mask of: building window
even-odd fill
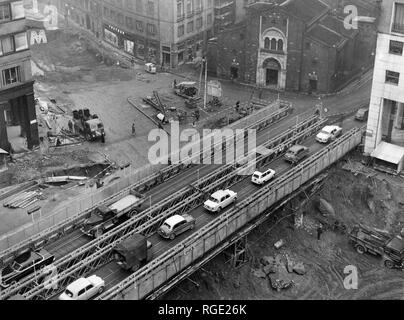
[[[279,51],[283,51],[283,40],[281,39],[278,40],[278,45],[277,50]]]
[[[12,84],[21,82],[21,73],[20,68],[19,66],[11,68],[7,69],[6,69],[2,71],[3,85],[10,85]]]
[[[201,0],[195,0],[195,11],[197,12],[201,12],[202,10],[202,5]]]
[[[132,29],[133,27],[133,19],[131,17],[127,17],[125,18],[126,26],[127,28]]]
[[[143,12],[143,5],[142,0],[136,0],[136,12],[140,14]]]
[[[395,2],[394,18],[392,27],[392,31],[395,32],[404,33],[404,4],[396,3]]]
[[[177,20],[180,20],[184,18],[184,0],[178,0],[177,3]]]
[[[403,51],[403,42],[395,41],[391,40],[390,43],[389,53],[393,54],[402,55]]]
[[[196,27],[197,29],[201,29],[203,25],[203,22],[202,17],[199,17],[196,21]]]
[[[141,21],[136,21],[136,27],[137,31],[143,32],[144,28],[143,26],[143,22]]]
[[[134,54],[134,42],[126,39],[124,41],[124,51],[132,55]]]
[[[208,8],[212,8],[213,4],[213,0],[208,0],[207,2],[207,6]]]
[[[272,50],[276,51],[277,49],[277,40],[274,38],[272,38],[271,41],[271,50]]]
[[[190,22],[188,22],[187,27],[187,33],[192,33],[194,29],[194,22],[192,21]]]
[[[400,73],[387,70],[386,73],[386,83],[389,83],[398,85],[399,83],[399,81]]]
[[[183,63],[184,61],[184,51],[182,51],[178,53],[178,63]]]
[[[7,54],[12,53],[15,51],[13,38],[10,36],[8,36],[8,37],[0,39],[0,56]]]
[[[310,42],[306,42],[305,44],[306,50],[310,50],[311,48],[311,43]]]
[[[210,14],[212,13],[208,14],[207,19],[207,24],[210,25],[212,24],[212,14]]]
[[[4,4],[1,4],[0,7],[0,22],[8,21],[11,20],[11,16],[10,7],[8,3]]]
[[[182,26],[178,26],[178,37],[180,37],[184,35],[184,25],[180,25]]]
[[[15,47],[15,51],[21,51],[27,49],[28,49],[28,45],[27,36],[25,32],[17,34],[14,37]]]
[[[154,2],[149,0],[147,3],[147,15],[150,16],[154,16]]]
[[[103,8],[104,12],[105,13],[103,13],[105,17],[108,17],[109,15],[109,11],[107,7],[105,7]]]
[[[123,25],[124,21],[123,14],[119,13],[117,15],[117,20],[120,25]]]
[[[139,59],[144,59],[145,49],[144,43],[139,41],[137,44],[137,48],[136,53],[137,51],[137,57],[141,58]]]
[[[152,34],[152,35],[156,34],[156,28],[154,24],[149,24],[148,22],[147,26],[147,30],[148,34]]]
[[[270,40],[267,36],[264,41],[264,48],[266,49],[270,49]]]
[[[186,0],[187,5],[186,9],[187,15],[191,15],[193,11],[192,4],[192,0]]]
[[[25,17],[25,10],[23,6],[23,1],[18,1],[16,2],[12,2],[11,4],[12,20],[21,19]]]

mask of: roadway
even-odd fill
[[[146,209],[162,200],[169,198],[170,195],[192,184],[198,179],[208,175],[221,166],[219,165],[195,165],[197,166],[192,166],[173,177],[156,186],[144,194],[147,199],[141,208],[142,210]],[[56,257],[56,261],[66,255],[81,247],[93,239],[81,233],[81,230],[76,230],[58,239],[53,242],[49,242],[44,248]],[[289,115],[279,122],[267,128],[257,132],[257,145],[261,145],[272,138],[280,134],[296,124],[297,119],[295,115]],[[299,123],[313,114],[307,111],[304,113],[299,115],[298,117]],[[223,159],[225,159],[225,155],[223,155]],[[247,150],[246,145],[244,150]]]
[[[153,244],[151,249],[152,257],[155,258],[167,251],[216,218],[217,218],[218,214],[209,213],[200,205],[189,213],[195,218],[196,222],[195,228],[191,231],[188,231],[178,236],[173,240],[165,240],[156,233],[147,238]],[[97,270],[92,272],[91,274],[96,274],[101,277],[106,281],[106,290],[110,289],[130,275],[130,272],[125,271],[118,266],[115,262],[110,262]],[[250,196],[261,188],[251,183],[249,176],[234,185],[230,189],[238,193],[238,202]],[[275,170],[278,176],[279,176],[288,171],[292,166],[286,162],[281,158],[274,161],[262,167],[259,167],[258,170],[264,170],[270,168]],[[310,148],[310,156],[323,149],[327,145],[317,143],[314,136],[313,136],[305,140],[304,145]],[[354,121],[353,117],[345,120],[342,125],[344,133],[355,127],[360,127],[364,124]],[[230,209],[232,205],[221,212],[223,213]]]

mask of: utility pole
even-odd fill
[[[205,85],[204,100],[204,109],[206,109],[207,97],[207,59],[205,56]]]

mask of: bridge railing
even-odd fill
[[[227,239],[234,233],[274,204],[297,189],[332,164],[340,159],[362,142],[362,129],[353,129],[331,144],[283,175],[267,186],[261,189],[246,199],[237,204],[235,208],[223,214],[174,247],[139,270],[117,285],[101,295],[98,299],[142,299],[167,282],[182,271],[190,267],[211,250]]]

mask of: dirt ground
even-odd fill
[[[385,269],[380,258],[366,254],[359,255],[348,241],[347,232],[342,229],[333,230],[329,218],[325,219],[316,208],[320,198],[326,200],[335,210],[335,219],[346,226],[348,231],[356,224],[360,224],[395,234],[399,233],[404,225],[404,178],[393,177],[378,173],[370,177],[361,174],[356,175],[343,169],[343,162],[330,169],[325,183],[320,191],[314,195],[304,208],[303,227],[296,229],[293,211],[286,207],[276,213],[248,236],[249,262],[238,268],[233,268],[228,255],[221,254],[191,276],[191,280],[185,280],[177,287],[166,294],[165,299],[294,299],[402,299],[404,291],[403,271]],[[359,280],[357,289],[348,290],[344,288],[344,268],[349,265],[357,267]],[[302,262],[306,273],[302,275],[287,271],[287,258],[295,263]],[[274,283],[278,278],[293,282],[291,287],[278,291],[271,286],[271,279]],[[267,274],[268,270],[265,266],[274,256],[277,260],[276,268]],[[321,220],[325,231],[317,241],[317,228]],[[273,245],[281,239],[286,243],[277,250]],[[304,198],[293,202],[295,209]]]

